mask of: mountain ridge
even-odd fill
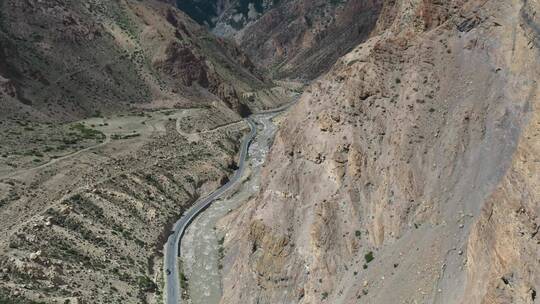
[[[9,106],[3,107],[2,113],[6,114],[18,109],[17,115],[65,119],[87,117],[100,112],[115,111],[158,101],[168,100],[169,105],[187,106],[195,101],[208,104],[208,99],[224,102],[235,111],[244,112],[249,108],[264,108],[277,102],[270,91],[275,85],[256,68],[250,61],[234,44],[215,38],[181,12],[157,1],[135,1],[76,3],[65,1],[54,3],[29,0],[25,2],[2,1],[1,49],[4,54],[0,67],[6,93],[2,98]],[[253,104],[241,97],[247,93],[255,93],[259,91],[268,91],[267,105]]]
[[[529,19],[540,7],[537,1],[518,2],[462,1],[387,2],[387,27],[338,60],[331,70],[309,85],[299,102],[283,120],[262,176],[262,185],[258,195],[226,218],[221,225],[225,235],[224,295],[220,303],[302,303],[535,303],[540,278],[534,270],[540,268],[538,229],[538,130],[538,34],[538,18]]]

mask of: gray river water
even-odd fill
[[[258,133],[249,148],[248,159],[248,167],[244,174],[242,184],[237,187],[238,191],[232,190],[233,195],[216,201],[208,209],[198,216],[188,228],[182,240],[181,247],[181,257],[183,264],[183,271],[189,282],[188,292],[190,297],[190,304],[218,304],[222,294],[221,277],[219,266],[220,256],[219,250],[221,246],[219,242],[222,236],[216,228],[218,221],[230,212],[245,203],[251,196],[257,192],[260,186],[260,172],[272,143],[277,128],[272,122],[272,118],[277,114],[261,114],[253,117],[257,123]]]

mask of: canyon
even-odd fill
[[[239,185],[198,216],[182,239],[179,278],[185,292],[179,302],[234,304],[377,303],[540,304],[540,119],[538,97],[540,31],[539,0],[413,0],[291,0],[87,1],[0,1],[0,123],[0,303],[164,303],[167,273],[163,268],[163,247],[174,223],[197,202],[226,184],[236,171],[241,143],[250,130],[243,118],[296,101],[284,113],[265,120],[263,143],[255,141],[246,161],[250,164]]]

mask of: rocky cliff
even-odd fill
[[[191,106],[223,101],[239,112],[243,112],[272,105],[275,101],[271,99],[256,103],[242,98],[244,94],[270,89],[272,84],[235,45],[222,39],[217,39],[180,11],[168,4],[156,1],[42,1],[0,1],[0,80],[1,91],[0,117],[13,117],[48,120],[69,120],[146,104],[145,107],[166,105]]]
[[[540,127],[537,80],[539,68],[540,24],[536,13],[540,7],[539,1],[494,1],[458,0],[442,1],[386,1],[380,9],[375,35],[338,60],[328,74],[313,83],[283,121],[263,175],[263,184],[258,196],[223,221],[226,232],[223,303],[536,303],[540,286],[539,183]]]

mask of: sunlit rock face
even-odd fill
[[[539,21],[534,12],[540,8],[537,1],[463,1],[386,1],[380,11],[375,31],[370,38],[339,59],[327,74],[313,82],[283,121],[263,172],[261,192],[244,207],[229,216],[225,252],[230,265],[224,268],[224,303],[537,303],[540,283],[539,234],[540,195],[538,66]]]

